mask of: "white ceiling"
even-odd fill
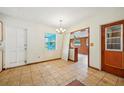
[[[92,8],[76,7],[40,7],[35,8],[27,7],[29,8],[24,7],[26,8],[20,7],[22,8],[17,7],[19,8],[14,7],[8,8],[10,7],[1,7],[0,9],[0,13],[4,15],[11,16],[9,17],[20,18],[18,19],[29,21],[41,23],[43,24],[52,26],[57,27],[59,25],[59,21],[60,17],[63,17],[63,25],[66,27],[68,27],[76,24],[84,20],[84,19],[92,17],[101,13],[102,12],[110,10],[114,10],[118,8],[94,8],[90,7]]]

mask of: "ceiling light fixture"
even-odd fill
[[[62,27],[62,24],[63,20],[61,19],[59,20],[60,24],[59,28],[56,29],[56,32],[60,34],[63,34],[66,30],[66,29]]]

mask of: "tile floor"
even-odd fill
[[[83,84],[88,85],[96,85],[100,86],[100,85],[104,86],[109,85],[124,85],[124,78],[121,78],[111,74],[101,71],[100,71],[90,68],[87,67],[86,64],[82,64],[82,62],[78,62],[76,63],[69,61],[67,62],[63,60],[56,60],[54,61],[44,62],[30,65],[24,66],[19,67],[5,70],[4,71],[0,73],[0,85],[3,86],[24,86],[28,85],[39,86],[62,86],[66,85],[76,79],[83,83]]]

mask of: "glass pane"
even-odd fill
[[[111,29],[113,31],[119,31],[120,33],[121,29],[121,25],[114,25],[116,26],[112,26]]]
[[[111,33],[107,33],[107,38],[110,38],[111,37]]]
[[[107,43],[111,43],[111,39],[107,39]]]
[[[114,26],[107,27],[106,31],[106,35],[105,40],[106,38],[106,45],[107,43],[106,48],[108,49],[110,49],[115,50],[113,49],[117,50],[121,50],[121,33],[122,35],[121,31],[122,27],[121,29],[122,25],[116,25]]]
[[[109,38],[111,39],[107,39],[107,43],[120,43],[120,38]]]
[[[120,44],[112,44],[112,49],[120,49]]]
[[[111,44],[107,44],[107,49],[111,49]]]
[[[121,30],[121,25],[117,25],[109,27],[107,29],[108,34],[109,33],[116,32],[120,32]]]
[[[116,33],[112,33],[111,36],[112,37],[120,37],[121,35],[121,33],[119,32],[114,32]]]
[[[111,39],[111,42],[114,43],[120,43],[120,38],[115,38]]]
[[[120,44],[107,44],[107,49],[120,49]]]
[[[113,33],[107,33],[107,38],[114,37],[120,37],[121,35],[121,33],[120,32],[117,32]]]

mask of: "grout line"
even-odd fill
[[[105,72],[105,75],[95,84],[97,85],[103,80],[106,74]]]
[[[32,87],[34,83],[33,82],[32,76],[31,65],[30,68],[31,79]]]
[[[20,87],[22,75],[22,70],[21,68],[20,74],[19,85]]]
[[[22,70],[21,68],[20,74],[19,85],[20,87],[21,80]]]
[[[118,77],[116,82],[115,85],[116,87],[119,80],[119,77]]]

